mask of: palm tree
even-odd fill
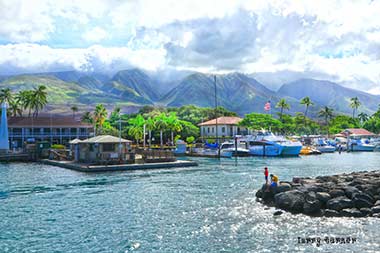
[[[129,129],[128,134],[134,137],[136,141],[137,147],[139,143],[139,140],[143,138],[143,134],[144,134],[143,128],[145,123],[145,119],[140,115],[138,115],[134,118],[129,119],[128,123],[132,125],[131,126]]]
[[[35,111],[34,110],[33,116],[36,117],[38,116],[39,110],[40,112],[47,103],[47,95],[46,86],[42,85],[40,85],[35,89],[33,90],[33,94],[32,107]]]
[[[31,114],[33,99],[33,91],[29,90],[22,90],[17,93],[15,99],[20,105],[22,109],[26,110],[30,110],[29,111],[28,115],[30,118]]]
[[[302,99],[301,99],[300,103],[301,105],[305,105],[305,111],[304,115],[306,119],[307,116],[308,108],[314,104],[311,100],[310,97],[307,96],[305,97]]]
[[[156,127],[155,123],[156,123],[154,119],[150,117],[145,121],[146,129],[148,130],[149,138],[149,149],[151,146],[151,140],[152,132],[155,128]]]
[[[178,132],[182,130],[182,126],[180,121],[177,117],[175,112],[171,112],[167,118],[167,126],[171,131],[171,141],[174,145],[174,132]]]
[[[75,113],[78,112],[78,107],[74,105],[74,106],[71,107],[71,109],[73,113],[73,118],[75,118]]]
[[[284,109],[288,110],[290,109],[290,105],[285,101],[287,100],[283,98],[276,104],[276,108],[280,108],[280,119],[282,120],[283,113]]]
[[[369,115],[365,113],[361,112],[362,113],[358,114],[358,117],[361,123],[362,124],[367,121],[368,121],[369,117]]]
[[[22,107],[20,107],[20,104],[16,101],[18,100],[12,100],[9,104],[8,111],[10,115],[11,116],[15,117],[18,116],[22,116]]]
[[[333,115],[333,109],[327,106],[324,107],[319,111],[318,115],[320,116],[318,117],[321,117],[325,119],[325,123],[327,127],[327,132],[329,136],[329,120],[332,119]]]
[[[87,112],[89,111],[85,112],[82,116],[81,121],[85,123],[92,124],[94,123],[93,117],[91,113],[92,112]]]
[[[1,103],[5,102],[9,104],[13,101],[13,95],[10,89],[11,88],[4,88],[0,90],[0,103],[3,104]]]
[[[168,126],[167,117],[165,113],[160,113],[159,115],[155,117],[155,124],[158,131],[159,129],[160,133],[160,144],[161,150],[163,147],[163,132],[167,127]]]
[[[101,129],[107,117],[107,111],[103,104],[97,104],[95,108],[95,110],[93,114],[93,120],[95,127],[95,134],[99,128],[100,129]]]
[[[353,118],[355,118],[355,114],[356,110],[360,107],[361,103],[358,98],[359,97],[353,97],[355,98],[351,98],[350,101],[351,101],[350,106],[353,110]]]

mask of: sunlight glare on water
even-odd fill
[[[340,155],[332,154],[295,158],[259,158],[251,157],[235,159],[197,159],[201,166],[186,168],[88,174],[40,164],[0,164],[0,246],[1,252],[375,252],[380,246],[380,219],[372,218],[314,218],[303,215],[293,215],[286,213],[280,216],[273,217],[274,208],[267,208],[255,201],[255,192],[264,181],[263,167],[268,166],[271,173],[278,174],[281,180],[290,180],[295,176],[309,176],[328,175],[346,172],[380,169],[380,153],[353,153]],[[330,244],[312,245],[298,244],[297,237],[357,237],[356,244]]]

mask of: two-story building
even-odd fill
[[[238,125],[242,118],[238,117],[218,117],[220,118],[210,120],[199,124],[198,125],[200,128],[201,137],[203,138],[214,137],[216,136],[216,130],[218,130],[218,137],[223,138],[231,138],[237,135],[244,135],[248,134],[248,130],[244,127],[242,127]]]
[[[61,144],[66,145],[71,140],[76,139],[86,139],[94,135],[93,126],[90,124],[82,123],[80,119],[75,118],[71,116],[40,116],[36,117],[12,117],[8,118],[9,140],[11,148],[19,148],[24,147],[25,142],[47,141],[53,144]]]

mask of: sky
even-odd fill
[[[350,1],[320,0],[316,1],[242,0],[108,0],[0,0],[0,75],[24,73],[74,70],[113,73],[119,70],[137,67],[151,72],[169,71],[196,71],[208,73],[225,73],[238,71],[256,76],[260,81],[276,84],[301,78],[327,79],[341,83],[346,86],[380,95],[380,1]]]

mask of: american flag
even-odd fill
[[[271,107],[271,105],[270,101],[267,101],[264,106],[264,110],[266,111],[270,111]]]

